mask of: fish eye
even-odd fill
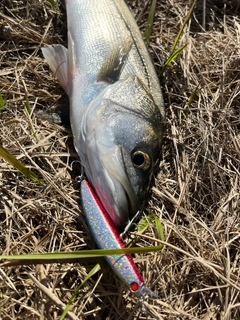
[[[150,157],[147,153],[143,151],[137,150],[138,151],[134,151],[132,155],[132,160],[134,167],[138,169],[145,170],[149,169],[151,163],[150,158]]]

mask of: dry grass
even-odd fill
[[[225,6],[221,0],[203,1],[199,0],[190,23],[184,33],[180,44],[189,43],[184,52],[167,71],[162,81],[167,109],[167,123],[160,168],[146,213],[153,212],[161,218],[167,243],[162,251],[157,254],[139,255],[134,258],[148,286],[160,295],[160,299],[148,300],[145,313],[140,309],[136,299],[108,269],[88,282],[79,295],[70,314],[69,319],[165,319],[240,320],[240,220],[240,63],[240,8],[238,0],[227,1]],[[74,180],[76,172],[72,173],[69,164],[76,158],[70,130],[37,118],[34,112],[60,106],[68,105],[68,100],[41,55],[40,48],[45,43],[65,43],[66,28],[63,4],[57,11],[52,10],[48,0],[2,0],[0,6],[0,92],[6,103],[6,108],[0,111],[0,122],[1,144],[46,181],[45,188],[33,184],[0,159],[0,244],[2,254],[62,251],[93,248],[94,244],[79,208],[79,197],[78,186]],[[1,266],[0,271],[0,319],[58,319],[74,291],[97,261],[79,261],[81,262],[58,264]],[[151,49],[156,67],[160,72],[191,3],[186,0],[160,0],[157,6],[157,14],[151,44]],[[129,0],[142,30],[144,30],[150,1]],[[154,225],[137,244],[141,246],[158,244],[155,238],[156,231]],[[31,106],[33,112],[30,117],[26,110],[26,103]]]

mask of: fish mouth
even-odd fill
[[[103,169],[104,167],[105,184],[102,184],[102,189],[99,196],[102,203],[110,217],[117,229],[121,230],[125,227],[129,220],[129,216],[133,215],[136,211],[136,195],[132,187],[126,172],[125,167],[124,161],[121,148],[119,147],[115,149],[114,156],[110,157],[105,155],[102,159]]]

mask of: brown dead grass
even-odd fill
[[[240,251],[239,247],[240,229],[239,213],[240,203],[240,43],[240,7],[238,1],[211,1],[198,1],[194,14],[181,40],[181,44],[189,43],[183,54],[167,70],[162,82],[167,110],[167,123],[160,168],[146,213],[153,212],[161,218],[167,243],[161,253],[135,256],[135,260],[148,286],[159,294],[160,299],[148,300],[145,313],[140,309],[137,300],[108,269],[102,275],[93,277],[80,293],[69,316],[70,319],[170,319],[235,320],[240,319]],[[40,187],[28,181],[0,158],[0,245],[2,254],[65,251],[93,248],[94,244],[79,208],[79,197],[78,186],[70,169],[71,160],[76,159],[70,130],[41,120],[35,116],[36,111],[67,105],[68,100],[43,59],[40,50],[41,46],[48,43],[65,43],[66,26],[63,5],[55,12],[46,0],[18,1],[2,0],[0,6],[0,92],[6,103],[6,109],[0,112],[0,144],[13,154],[44,179],[46,187]],[[23,265],[1,266],[0,271],[0,319],[58,319],[74,291],[97,261],[82,261],[73,263],[59,263],[40,265]],[[151,50],[157,70],[161,70],[190,6],[188,0],[160,0],[158,4],[151,45]],[[141,29],[145,28],[150,1],[129,0]],[[157,244],[155,227],[153,226],[137,243],[141,246]],[[25,109],[27,101],[33,110],[30,118]]]

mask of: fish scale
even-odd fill
[[[43,54],[57,78],[69,96],[70,108],[70,120],[74,143],[87,179],[95,191],[117,230],[122,231],[128,222],[144,204],[145,193],[149,188],[151,178],[158,166],[164,127],[165,113],[160,85],[148,52],[136,23],[126,3],[122,0],[66,0],[67,21],[68,29],[68,49],[61,45],[53,45],[42,49]]]
[[[72,122],[76,117],[80,119],[86,105],[101,91],[104,84],[96,84],[96,80],[100,69],[105,60],[115,48],[117,43],[120,44],[128,39],[133,40],[133,46],[121,74],[120,79],[130,74],[136,75],[145,86],[149,88],[157,105],[162,106],[162,97],[158,79],[144,43],[138,28],[127,6],[123,1],[95,0],[88,1],[84,0],[77,1],[67,0],[66,3],[67,9],[67,13],[71,18],[68,22],[68,30],[72,38],[74,43],[79,43],[79,46],[74,46],[75,50],[75,54],[78,58],[77,69],[77,73],[80,75],[84,74],[84,81],[79,80],[75,85],[81,89],[82,95],[78,96],[80,106],[77,111],[72,111]],[[80,134],[78,132],[73,132],[76,137]],[[77,126],[72,126],[74,131],[77,130]]]

